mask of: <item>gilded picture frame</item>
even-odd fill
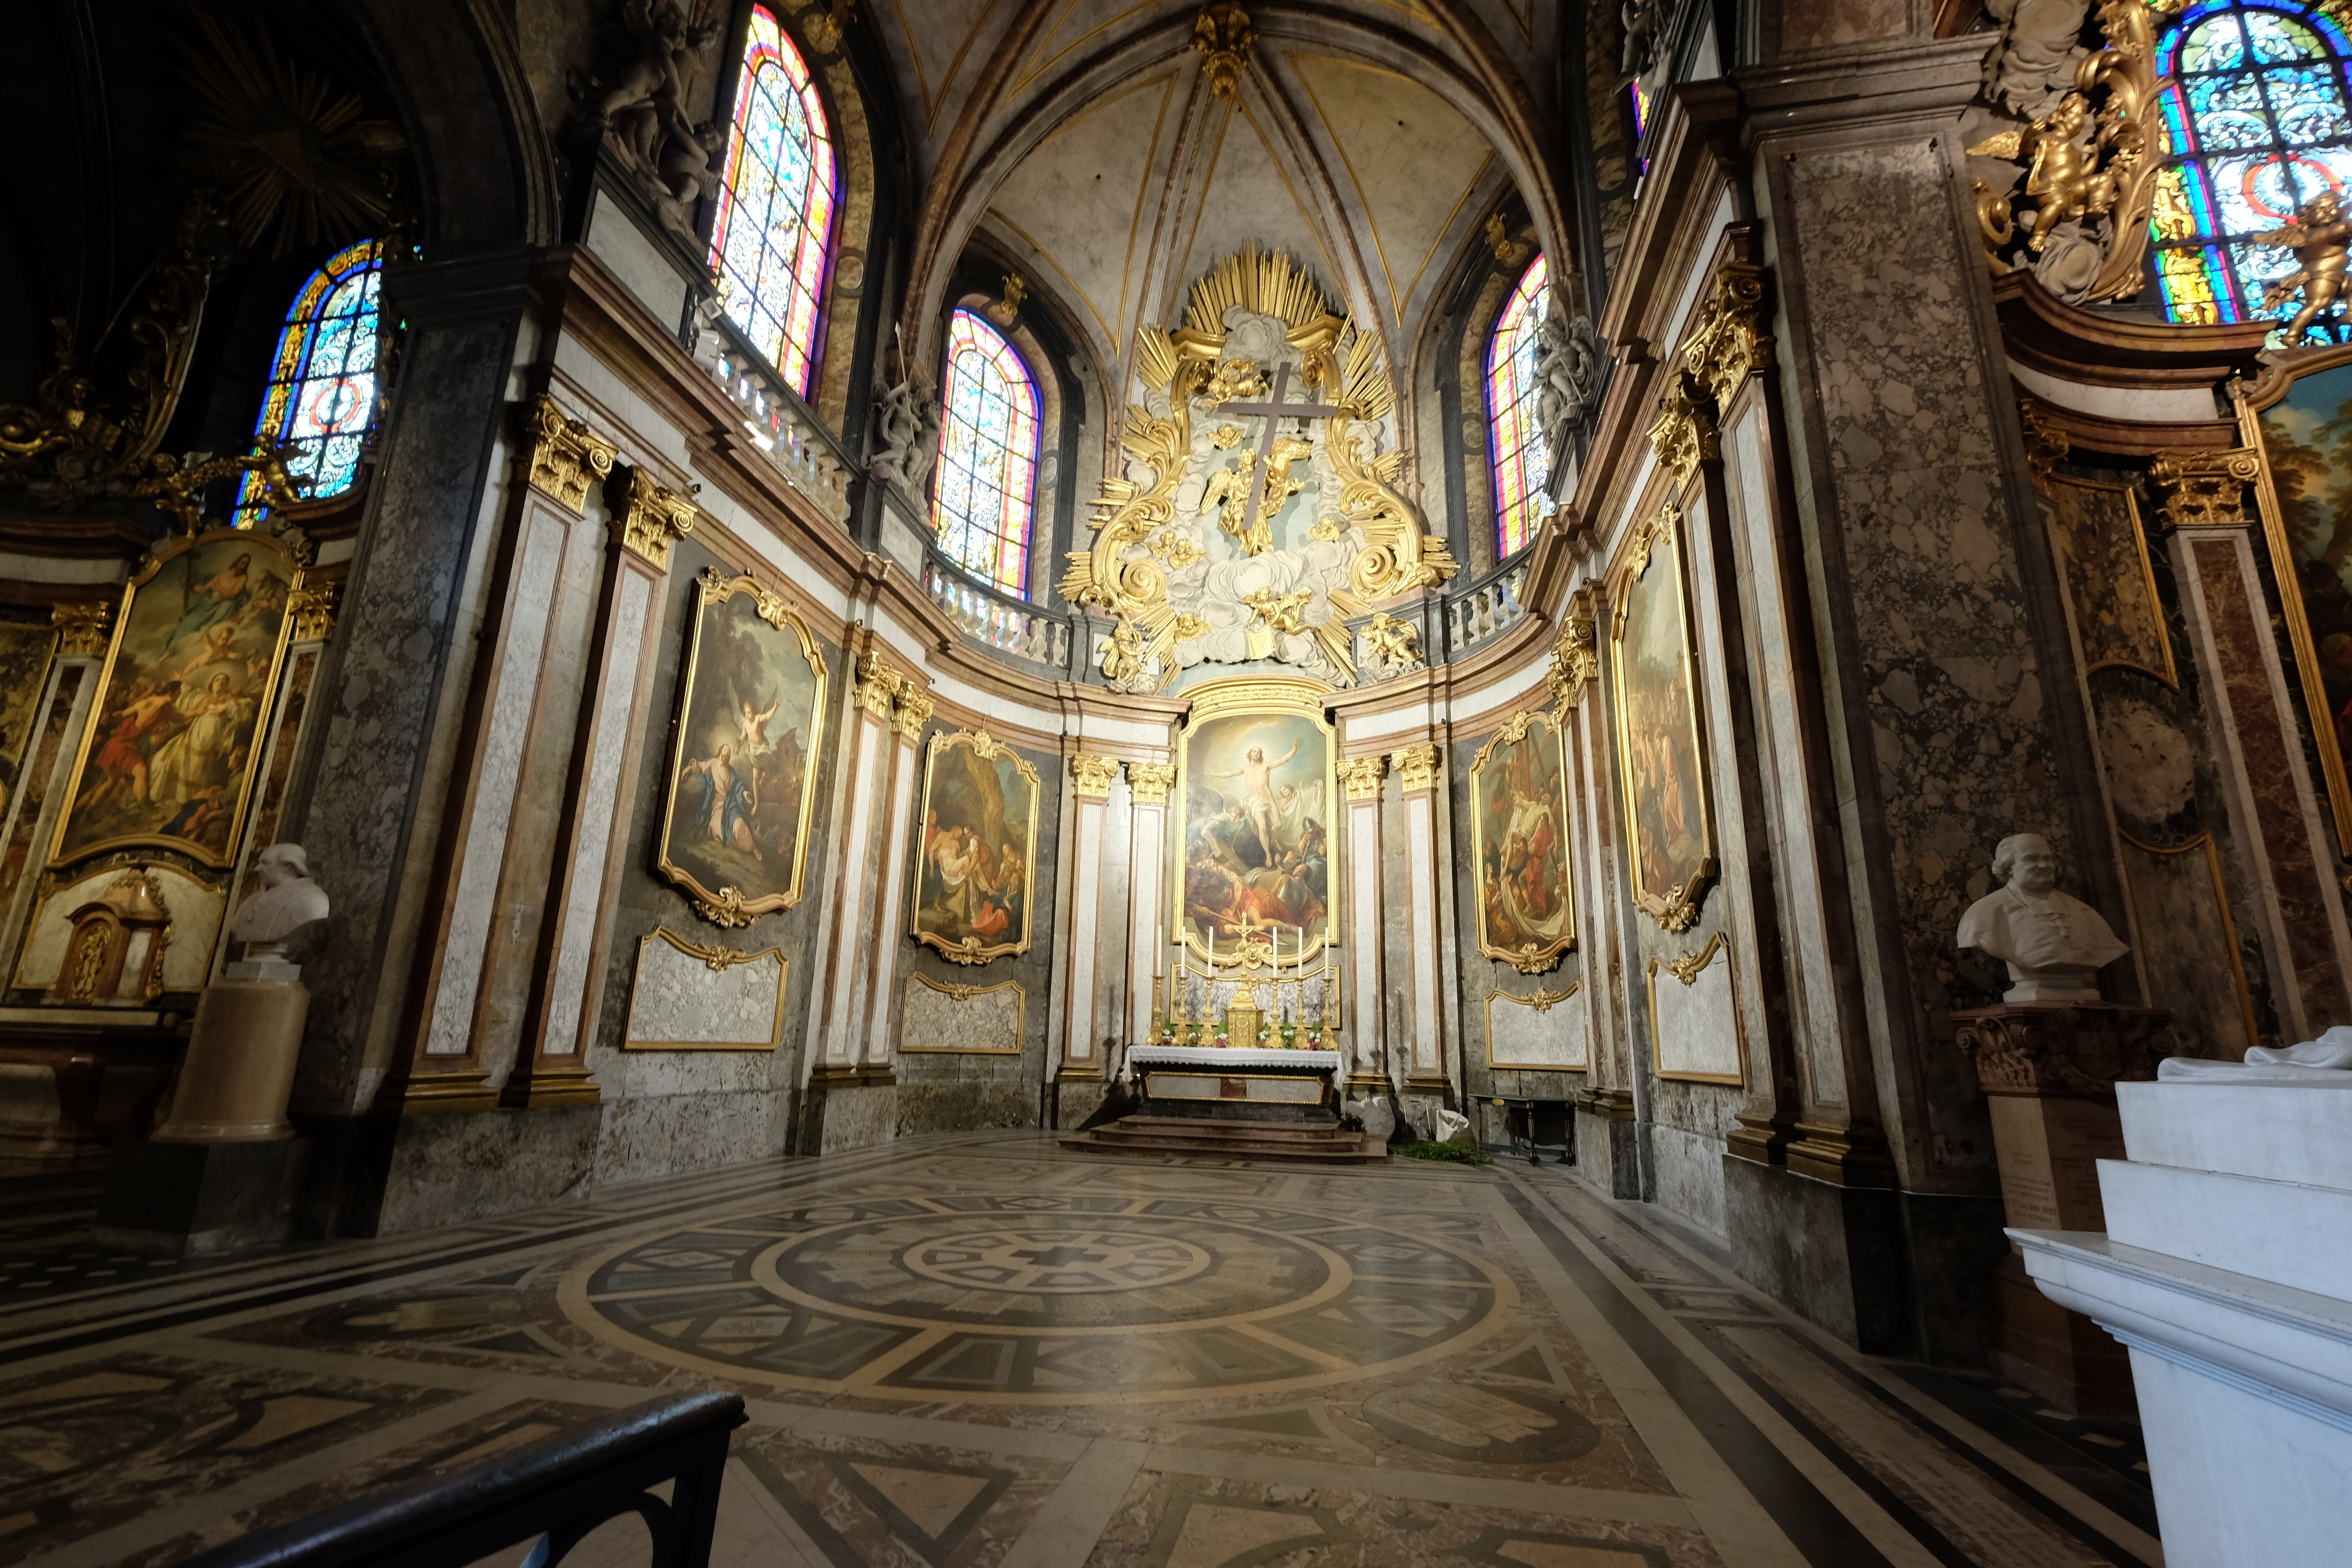
[[[911,938],[957,963],[976,965],[1029,951],[1032,940],[1040,776],[1034,764],[984,731],[933,732],[927,748],[908,928]]]
[[[660,828],[655,841],[657,873],[688,893],[698,914],[722,927],[741,928],[762,915],[795,906],[803,895],[811,823],[821,765],[829,677],[825,658],[806,625],[786,600],[747,574],[730,577],[712,568],[696,581],[697,602],[673,741]]]
[[[2324,552],[2336,531],[2352,527],[2352,513],[2329,520],[2334,525],[2315,558],[2297,547],[2297,523],[2313,506],[2334,511],[2321,498],[2305,493],[2300,469],[2315,464],[2321,485],[2352,480],[2352,447],[2338,437],[2333,458],[2296,439],[2297,426],[2315,421],[2323,428],[2336,409],[2352,401],[2352,344],[2315,351],[2288,365],[2273,365],[2250,392],[2240,386],[2235,393],[2242,444],[2258,454],[2257,494],[2262,523],[2305,709],[2336,826],[2339,853],[2352,858],[2352,643],[2335,640],[2352,632],[2352,585],[2342,566],[2327,563]]]
[[[1546,710],[1525,710],[1515,714],[1476,753],[1470,767],[1473,828],[1473,876],[1479,950],[1484,956],[1510,964],[1523,975],[1546,972],[1576,945],[1565,742],[1560,719]]]
[[[1680,547],[1681,512],[1670,502],[1636,531],[1617,591],[1612,631],[1612,688],[1632,894],[1638,908],[1668,931],[1685,931],[1696,921],[1706,890],[1718,873],[1718,852],[1696,675],[1696,647],[1686,564]]]
[[[117,850],[149,847],[173,851],[215,870],[232,866],[263,768],[262,752],[292,629],[291,597],[303,583],[305,556],[299,542],[248,529],[220,528],[173,540],[159,548],[123,590],[88,725],[79,743],[49,855],[51,866],[73,865]]]
[[[1176,742],[1171,928],[1181,944],[1205,966],[1309,963],[1339,941],[1343,837],[1333,825],[1339,801],[1337,734],[1323,708],[1329,686],[1307,677],[1256,676],[1213,680],[1189,689],[1192,707]]]

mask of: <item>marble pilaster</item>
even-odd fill
[[[1069,858],[1071,883],[1062,1007],[1064,1049],[1056,1078],[1100,1079],[1106,1067],[1097,1035],[1100,1028],[1118,1020],[1104,1017],[1099,1000],[1100,942],[1104,847],[1110,791],[1121,769],[1118,760],[1080,752],[1070,759],[1074,798],[1073,852]]]
[[[1347,814],[1346,896],[1349,912],[1346,932],[1349,946],[1346,1034],[1352,1041],[1355,1060],[1349,1080],[1358,1087],[1391,1086],[1392,1081],[1385,1068],[1383,988],[1381,803],[1384,760],[1377,754],[1347,760],[1340,767]]]
[[[1162,967],[1166,952],[1163,921],[1163,870],[1166,859],[1167,798],[1176,778],[1172,763],[1134,762],[1128,764],[1132,821],[1129,861],[1129,988],[1127,1042],[1149,1039],[1156,1026],[1152,981]]]
[[[869,1066],[888,1067],[894,1055],[889,1019],[899,972],[897,960],[906,945],[901,928],[907,887],[914,793],[921,773],[920,739],[933,710],[933,700],[919,686],[908,679],[899,685],[889,726],[897,743],[890,748],[888,811],[880,843],[880,866],[873,925],[868,941],[866,1007],[861,1059]]]
[[[813,1064],[831,1072],[853,1070],[860,1058],[860,1036],[867,1015],[860,983],[872,937],[876,810],[883,773],[895,752],[888,728],[900,676],[877,654],[869,650],[857,657],[855,690],[844,724],[841,836],[835,861],[829,945],[824,963],[819,1026]]]
[[[1398,750],[1390,757],[1402,788],[1410,919],[1411,994],[1408,1087],[1432,1093],[1444,1093],[1451,1083],[1444,1045],[1443,999],[1438,986],[1441,968],[1439,888],[1440,884],[1438,798],[1442,772],[1439,751],[1433,742]]]

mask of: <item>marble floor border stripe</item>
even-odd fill
[[[1889,1558],[1777,1446],[1770,1442],[1700,1367],[1592,1265],[1561,1227],[1570,1223],[1510,1179],[1502,1190],[1505,1200],[1661,1384],[1803,1557],[1818,1568],[1895,1568]]]
[[[1954,1383],[1935,1367],[1902,1363],[1887,1369],[1896,1386],[1874,1386],[1875,1379],[1863,1378],[1874,1394],[1907,1410],[1927,1400],[1941,1414],[1926,1419],[1956,1451],[1983,1455],[1986,1465],[2030,1479],[2058,1465],[2092,1467],[2092,1489],[2059,1477],[2057,1486],[2080,1490],[2092,1506],[2076,1512],[2087,1521],[2095,1522],[2098,1510],[2109,1511],[2126,1530],[2114,1531],[2119,1544],[2138,1561],[2154,1563],[2161,1560],[2156,1542],[2158,1523],[2152,1489],[2111,1470],[1976,1390]],[[2128,1536],[2136,1531],[2146,1550]]]
[[[802,1537],[834,1568],[866,1568],[865,1560],[851,1547],[850,1543],[828,1524],[815,1506],[775,1468],[772,1462],[756,1449],[744,1448],[732,1455],[732,1463],[740,1465],[785,1512]]]
[[[1678,1236],[1681,1226],[1658,1224],[1658,1217],[1623,1201],[1603,1199],[1581,1186],[1578,1195],[1594,1203],[1609,1201],[1611,1212],[1660,1245],[1670,1246],[1688,1263],[1711,1268],[1732,1288],[1765,1302],[1776,1321],[1822,1363],[1929,1434],[1933,1438],[2116,1564],[2162,1564],[2152,1493],[2132,1489],[2130,1497],[2101,1498],[2086,1491],[2049,1467],[2047,1458],[2095,1464],[2013,1413],[1991,1405],[1985,1410],[2026,1447],[1967,1418],[1948,1399],[1924,1386],[1922,1375],[1943,1381],[1932,1369],[1875,1363],[1793,1312],[1759,1296]],[[2119,1493],[2130,1485],[2118,1476],[2113,1481]],[[1748,1382],[1743,1370],[1727,1358],[1727,1365]],[[1843,1451],[1831,1443],[1822,1451],[1834,1457]],[[2042,1460],[2029,1450],[2042,1449]]]
[[[1106,1437],[1093,1440],[1073,1464],[1002,1561],[1020,1568],[1085,1568],[1152,1450],[1144,1443]]]
[[[1687,1501],[1679,1496],[1638,1493],[1455,1473],[1347,1464],[1287,1457],[1279,1461],[1284,1482],[1307,1485],[1319,1490],[1347,1492],[1392,1499],[1685,1529],[1700,1528]],[[1262,1455],[1202,1447],[1155,1443],[1141,1466],[1148,1471],[1241,1481],[1264,1481],[1268,1475],[1268,1460]]]

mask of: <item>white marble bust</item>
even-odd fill
[[[2057,858],[2040,835],[2017,834],[2000,841],[1990,868],[2005,884],[1971,905],[1962,918],[1956,938],[1958,946],[1976,948],[2006,963],[2013,984],[2002,997],[2008,1003],[2073,1004],[2101,1001],[2094,972],[2128,952],[2096,910],[2055,889]]]
[[[303,928],[326,919],[330,911],[328,896],[309,876],[306,853],[299,844],[282,843],[264,848],[256,858],[256,868],[264,888],[247,900],[238,908],[231,926],[231,936],[247,943],[247,960],[282,959],[289,940]]]

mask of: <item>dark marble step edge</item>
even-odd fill
[[[1145,1155],[1198,1155],[1210,1158],[1284,1161],[1329,1164],[1376,1164],[1387,1163],[1389,1156],[1384,1149],[1378,1152],[1250,1146],[1234,1143],[1171,1142],[1164,1144],[1097,1141],[1091,1133],[1059,1140],[1059,1147],[1070,1151]]]

